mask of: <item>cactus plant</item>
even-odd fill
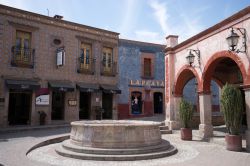
[[[193,105],[190,103],[189,103],[183,99],[182,99],[180,103],[179,112],[181,123],[181,125],[185,128],[189,128],[189,125],[192,118],[193,112]]]
[[[224,115],[224,118],[227,129],[230,135],[239,135],[240,130],[241,126],[243,109],[243,101],[241,93],[241,91],[237,88],[232,85],[228,84],[226,84],[222,89],[221,99],[220,101],[221,105],[221,109]]]

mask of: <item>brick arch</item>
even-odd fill
[[[210,92],[210,83],[213,78],[214,71],[217,66],[218,63],[225,58],[229,58],[235,62],[240,70],[243,78],[243,82],[244,86],[247,80],[247,73],[245,69],[244,65],[238,55],[232,52],[226,51],[222,51],[215,53],[207,62],[204,69],[203,76],[202,88],[202,92],[207,93],[205,92]]]
[[[183,89],[187,82],[193,78],[195,77],[197,81],[198,85],[197,87],[199,88],[197,88],[199,91],[201,83],[200,78],[197,71],[196,72],[195,68],[188,66],[190,65],[186,65],[182,67],[179,71],[176,78],[177,78],[175,82],[174,93],[174,95],[181,96],[183,93]]]

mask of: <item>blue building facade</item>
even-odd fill
[[[119,95],[118,102],[118,118],[123,119],[136,117],[151,116],[155,114],[160,114],[164,112],[164,73],[165,69],[164,64],[164,45],[161,45],[149,43],[120,39],[119,42],[119,76],[118,87],[123,93]]]

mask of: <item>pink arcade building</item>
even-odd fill
[[[166,36],[167,44],[165,51],[165,97],[166,119],[166,124],[172,129],[179,128],[179,103],[183,95],[183,90],[185,86],[191,79],[195,79],[197,84],[196,92],[198,97],[198,102],[196,110],[199,114],[199,133],[202,138],[213,137],[212,112],[212,107],[211,82],[215,81],[220,88],[227,83],[233,84],[241,89],[245,100],[245,112],[244,116],[246,123],[246,138],[247,150],[250,151],[250,6],[194,36],[181,43],[178,43],[178,36],[172,35]]]

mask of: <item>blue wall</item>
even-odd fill
[[[164,80],[164,74],[165,70],[164,63],[164,47],[163,45],[159,45],[141,42],[125,40],[121,39],[120,41],[119,39],[119,78],[118,87],[122,90],[122,94],[120,96],[119,94],[119,98],[118,102],[121,103],[128,103],[129,95],[129,89],[128,85],[130,80],[141,80],[141,53],[143,52],[154,53],[155,55],[154,76],[154,80]]]
[[[164,75],[165,77],[164,54],[163,50],[165,46],[147,43],[120,39],[119,42],[119,79],[118,86],[121,91],[122,89],[122,94],[119,95],[118,103],[124,104],[128,103],[129,95],[129,80],[141,80],[141,53],[144,52],[155,53],[154,78],[156,80],[165,80]],[[188,101],[196,105],[197,99],[197,95],[196,90],[195,79],[191,79],[185,86],[183,90],[183,97]],[[219,105],[219,88],[217,84],[213,81],[211,82],[212,98],[212,105]]]
[[[190,80],[185,86],[183,90],[183,95],[184,99],[190,102],[195,105],[197,104],[197,100],[196,85],[196,78],[195,80],[194,78]],[[212,81],[211,82],[211,91],[212,105],[219,105],[219,87],[216,82]]]

